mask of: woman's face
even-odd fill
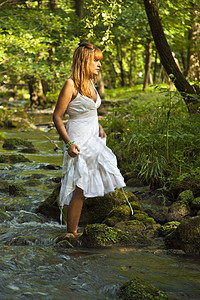
[[[101,61],[97,59],[94,58],[91,62],[90,65],[90,75],[98,75],[99,70],[100,70],[101,65]]]

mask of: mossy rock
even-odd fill
[[[156,224],[156,220],[155,222],[154,218],[148,216],[148,217],[145,218],[144,221],[143,221],[146,226]]]
[[[182,192],[179,195],[177,200],[179,203],[189,205],[189,203],[190,203],[194,200],[194,196],[192,191],[190,190],[186,190]]]
[[[200,197],[198,197],[194,199],[191,203],[192,210],[193,209],[195,209],[200,210]]]
[[[167,248],[178,249],[185,251],[185,253],[193,255],[200,255],[200,216],[196,216],[185,220],[172,232],[165,237],[165,244]]]
[[[136,214],[135,212],[132,218],[133,220],[144,221],[145,221],[148,216],[145,212],[137,212]]]
[[[57,184],[52,193],[48,196],[46,200],[40,204],[36,211],[38,213],[40,213],[50,218],[52,218],[57,221],[59,221],[60,210],[58,205],[59,195],[61,183],[60,183],[58,184]]]
[[[20,184],[16,183],[12,183],[14,184],[10,184],[9,187],[9,194],[15,196],[25,196],[27,193],[26,189]]]
[[[190,207],[186,204],[179,202],[174,202],[169,208],[168,212],[169,212],[167,216],[167,220],[168,222],[175,221],[180,221],[185,217],[190,215],[191,213]]]
[[[85,228],[84,232],[80,239],[81,241],[81,246],[85,247],[94,248],[102,247],[106,247],[110,246],[114,244],[123,245],[148,245],[152,244],[152,240],[142,234],[138,232],[128,232],[122,231],[114,227],[110,227],[105,224],[88,224]]]
[[[119,207],[123,205],[127,205],[127,202],[125,198],[124,194],[122,190],[119,189],[114,192],[113,192],[101,197],[90,198],[85,200],[84,202],[83,209],[81,217],[81,223],[85,224],[102,223],[109,215],[114,208]],[[134,201],[135,201],[135,195],[129,192],[125,192],[126,195],[129,200],[129,202]],[[128,212],[128,207],[127,210]],[[129,211],[130,213],[130,208]]]
[[[136,201],[131,201],[130,203],[133,209],[134,210],[138,210],[138,211],[142,209],[141,205]]]
[[[104,223],[109,226],[113,226],[122,220],[127,220],[129,219],[131,214],[130,207],[128,205],[124,204],[124,205],[119,206],[112,209],[108,216],[103,222]]]
[[[19,155],[7,155],[4,154],[0,155],[0,163],[12,163],[12,164],[24,162],[30,162],[30,160],[22,155],[18,154]]]
[[[122,285],[117,293],[118,299],[123,300],[134,300],[132,299],[139,300],[160,300],[169,299],[169,298],[165,292],[160,290],[148,282],[141,279],[137,277],[136,277]]]
[[[165,236],[173,232],[180,224],[180,222],[176,221],[171,221],[173,222],[169,222],[163,225],[162,228],[162,234]]]
[[[144,231],[146,228],[146,227],[142,221],[134,220],[130,220],[126,221],[122,221],[116,224],[115,227],[121,230],[122,231],[136,233]]]
[[[175,180],[171,182],[169,187],[167,191],[167,195],[171,198],[177,199],[180,193],[186,190],[190,190],[196,195],[198,195],[200,188],[200,184],[199,177],[194,175],[188,175],[188,176],[183,178],[183,180]]]
[[[8,138],[10,139],[5,139],[4,143],[2,147],[5,149],[9,150],[24,149],[24,148],[29,149],[34,149],[34,145],[32,144],[33,143],[24,139],[16,138]]]
[[[85,247],[92,247],[92,248],[109,246],[118,243],[127,241],[130,239],[130,235],[127,233],[122,232],[116,228],[110,227],[105,224],[90,224],[85,227],[82,237],[81,236],[82,241],[82,245]]]

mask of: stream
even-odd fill
[[[167,293],[171,299],[192,299],[196,300],[200,299],[200,259],[187,256],[170,254],[158,246],[140,247],[119,247],[115,246],[103,249],[87,249],[83,248],[71,249],[57,248],[55,241],[56,237],[66,231],[65,227],[52,220],[48,220],[43,216],[35,213],[36,208],[52,191],[61,176],[62,150],[54,151],[55,146],[50,140],[54,141],[62,149],[62,143],[54,129],[48,129],[41,126],[39,130],[33,131],[3,130],[7,138],[15,137],[24,138],[32,142],[39,152],[33,154],[27,153],[23,154],[32,162],[9,165],[0,163],[1,180],[11,183],[19,183],[26,188],[27,192],[26,196],[14,196],[4,192],[0,193],[1,200],[0,209],[6,209],[9,218],[1,224],[0,235],[0,299],[43,299],[47,300],[62,299],[78,300],[117,299],[116,293],[119,286],[132,278],[137,276],[150,282]],[[51,121],[51,115],[39,117],[35,122],[46,122]],[[14,153],[0,147],[0,153]]]

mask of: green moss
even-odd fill
[[[114,208],[117,208],[124,205],[128,207],[127,204],[123,191],[119,189],[119,190],[116,191],[112,193],[110,193],[102,197],[98,197],[86,199],[84,202],[83,208],[81,216],[81,223],[85,224],[102,223],[109,215]],[[131,193],[126,193],[127,198],[131,201],[133,200],[135,196]],[[130,213],[130,208],[129,210],[129,215]]]
[[[33,143],[24,139],[16,138],[8,138],[10,139],[5,139],[3,146],[3,148],[10,150],[18,149],[20,147],[25,148],[23,147],[28,148],[34,148],[33,144],[31,144]]]
[[[146,228],[143,222],[138,220],[131,220],[127,221],[122,221],[116,224],[115,227],[123,231],[132,232],[142,232]]]
[[[200,207],[200,197],[198,197],[194,199],[191,203],[191,207],[195,209],[198,209],[199,211]]]
[[[169,248],[181,249],[187,253],[189,254],[196,255],[200,255],[200,216],[196,216],[185,220],[172,232],[165,237],[165,245]]]
[[[155,222],[154,218],[150,217],[146,217],[144,221],[144,224],[147,225],[151,225],[156,224],[156,220]]]
[[[122,285],[118,292],[118,298],[122,300],[134,300],[132,299],[139,300],[156,300],[169,299],[165,292],[162,291],[158,289],[154,286],[148,282],[140,279],[141,278],[136,277]]]
[[[0,154],[0,163],[14,163],[12,164],[23,162],[30,162],[30,160],[25,157],[24,156],[19,154],[17,155],[6,155],[2,154],[1,156]]]
[[[163,225],[162,228],[162,232],[164,236],[165,236],[173,232],[180,224],[180,222],[176,221],[172,221],[170,222],[169,222]]]
[[[138,202],[134,201],[132,201],[131,203],[130,201],[131,207],[132,205],[133,210],[137,210],[140,211],[141,210],[141,206]]]
[[[94,247],[102,247],[117,243],[121,241],[125,241],[128,240],[129,236],[128,234],[122,232],[115,228],[107,226],[108,225],[102,224],[91,224],[86,226],[83,235],[84,240],[84,244],[85,246]]]
[[[122,220],[128,220],[130,217],[130,213],[131,213],[130,209],[128,205],[122,205],[117,207],[116,207],[112,209],[108,216],[104,221],[103,223],[104,223],[109,226],[114,226],[114,225]]]
[[[177,201],[181,203],[182,204],[190,205],[188,204],[194,200],[194,196],[192,191],[190,190],[186,190],[182,192],[181,192],[178,197]]]
[[[136,213],[133,215],[133,219],[136,220],[141,221],[145,221],[148,216],[147,214],[143,212],[138,212],[140,213]]]

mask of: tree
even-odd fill
[[[178,91],[180,92],[184,99],[189,111],[191,112],[197,110],[193,106],[199,102],[195,95],[200,95],[199,87],[195,86],[192,86],[185,78],[179,69],[175,62],[170,48],[165,35],[163,29],[159,16],[157,7],[156,0],[143,0],[144,2],[145,8],[154,40],[162,63],[168,75],[172,74],[171,77],[174,76],[174,83]]]

